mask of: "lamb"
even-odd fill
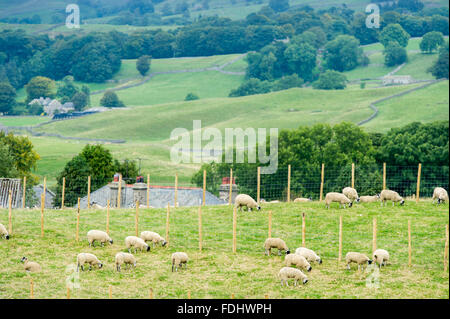
[[[436,198],[437,204],[439,204],[446,201],[448,202],[449,200],[448,194],[446,190],[445,189],[440,187],[436,187],[434,190],[432,199],[433,203]]]
[[[349,199],[343,194],[335,192],[329,192],[331,193],[327,193],[325,199],[325,203],[327,208],[327,210],[332,202],[338,202],[340,208],[341,204],[346,208],[346,204],[348,204],[350,208],[352,205],[352,201]]]
[[[358,269],[359,271],[360,267],[364,268],[364,265],[367,264],[372,264],[372,260],[370,259],[365,255],[361,253],[355,252],[350,252],[346,254],[346,257],[347,269],[350,269],[350,264],[353,263],[357,263],[358,265]]]
[[[108,243],[113,244],[113,241],[106,232],[98,230],[90,230],[87,234],[87,238],[89,243],[89,247],[94,246],[95,241],[96,241],[100,242],[102,247],[103,247],[105,242],[110,242]]]
[[[307,270],[308,272],[312,270],[312,267],[311,267],[309,262],[307,261],[305,257],[298,254],[288,254],[290,255],[286,255],[285,260],[286,266],[290,267],[288,266],[294,265],[300,268],[303,268]]]
[[[181,269],[183,264],[185,265],[185,269],[187,269],[188,256],[186,253],[182,252],[176,252],[171,255],[172,266],[172,272],[174,271],[174,267],[175,267],[175,271],[177,271],[179,265]]]
[[[383,249],[378,249],[374,251],[373,256],[373,260],[378,263],[380,268],[382,267],[380,266],[386,266],[386,265],[389,260],[389,252]]]
[[[5,237],[6,240],[9,240],[10,237],[8,232],[6,228],[3,224],[0,223],[0,238]]]
[[[158,233],[149,231],[143,231],[140,236],[145,242],[149,241],[153,242],[153,247],[155,247],[155,243],[156,244],[160,243],[164,247],[167,243],[164,238],[159,235]]]
[[[302,279],[303,284],[306,284],[308,281],[307,277],[303,272],[298,269],[289,267],[284,267],[279,271],[278,276],[281,281],[281,284],[283,287],[284,283],[288,286],[288,279],[293,278],[294,278],[294,286],[297,286],[297,282]]]
[[[25,271],[30,272],[39,272],[41,271],[41,267],[38,263],[30,261],[29,262],[27,257],[23,257],[20,261],[24,263],[24,267]]]
[[[296,203],[303,202],[307,202],[312,201],[312,198],[310,197],[308,198],[298,198],[294,199],[295,204]]]
[[[83,272],[84,270],[84,266],[85,264],[89,264],[89,270],[90,270],[97,265],[99,269],[103,267],[103,265],[98,258],[94,255],[90,253],[81,253],[77,255],[77,271],[78,273],[80,266]]]
[[[239,194],[235,199],[235,207],[240,209],[238,210],[242,211],[243,206],[247,207],[248,212],[249,211],[253,211],[251,210],[254,209],[260,210],[261,208],[258,204],[253,198],[248,195],[244,194]]]
[[[302,256],[309,262],[317,262],[320,264],[322,264],[322,260],[313,250],[303,247],[301,247],[296,249],[295,254]]]
[[[150,246],[142,239],[138,237],[134,236],[129,236],[125,238],[125,243],[127,250],[128,248],[129,253],[131,253],[131,248],[134,247],[136,253],[137,250],[143,251],[145,249],[146,251],[150,251]]]
[[[368,196],[361,196],[360,198],[360,202],[365,203],[375,202],[379,200],[380,198],[380,194],[376,194],[378,195]]]
[[[122,264],[126,264],[126,268],[127,270],[129,265],[133,265],[135,268],[137,262],[135,257],[132,254],[128,253],[120,252],[116,254],[115,259],[116,269],[119,273],[121,270],[121,266]]]
[[[290,250],[288,248],[286,244],[282,239],[278,238],[267,238],[264,244],[265,254],[269,256],[271,252],[271,249],[274,248],[278,249],[278,255],[281,255],[281,251],[285,250],[286,255],[290,254]]]
[[[400,202],[400,206],[404,204],[404,200],[397,192],[389,190],[383,190],[380,194],[381,206],[383,206],[383,202],[386,207],[386,202],[387,200],[391,200],[392,202],[393,207],[395,203],[396,202]]]
[[[356,201],[357,203],[361,200],[360,199],[356,190],[357,189],[355,189],[351,187],[345,187],[342,191],[342,192],[347,198],[353,202],[354,201]]]

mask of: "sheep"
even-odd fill
[[[264,244],[265,254],[269,256],[271,252],[271,249],[274,248],[278,249],[278,255],[281,255],[281,251],[284,250],[286,254],[286,255],[290,254],[290,250],[288,248],[286,244],[282,239],[278,238],[267,238]]]
[[[436,198],[437,204],[439,204],[446,201],[448,202],[449,200],[448,194],[446,190],[445,189],[440,187],[436,187],[434,190],[432,199],[433,203]]]
[[[106,208],[102,206],[95,202],[92,202],[90,206],[91,209],[97,209],[97,210],[101,209],[105,209]]]
[[[380,266],[386,266],[386,265],[389,260],[389,252],[383,249],[378,249],[373,252],[373,260],[378,263],[380,268],[382,267]]]
[[[89,230],[87,234],[87,238],[89,243],[89,247],[94,246],[95,241],[96,241],[100,242],[102,247],[103,247],[105,242],[110,242],[108,243],[113,244],[113,241],[106,232],[98,230]]]
[[[370,259],[365,255],[361,253],[355,252],[348,252],[346,255],[347,270],[348,269],[350,269],[350,264],[353,263],[357,263],[358,265],[358,269],[359,271],[360,267],[364,268],[364,265],[367,264],[372,264],[372,260]]]
[[[235,199],[235,207],[240,209],[238,210],[242,211],[243,206],[247,207],[247,210],[250,211],[255,208],[258,210],[262,209],[261,208],[258,204],[253,198],[248,195],[244,194],[239,194]]]
[[[145,242],[149,241],[153,242],[153,247],[155,247],[155,244],[159,243],[163,246],[165,246],[167,243],[164,238],[159,235],[158,233],[149,231],[145,231],[141,232],[141,237]]]
[[[297,286],[297,282],[302,279],[302,283],[305,284],[308,282],[307,276],[301,271],[299,269],[288,267],[284,267],[279,271],[278,276],[281,281],[281,284],[283,287],[284,283],[288,286],[288,279],[293,278],[294,278],[294,286]]]
[[[344,194],[351,202],[356,201],[358,204],[360,200],[360,199],[356,190],[357,189],[355,189],[351,187],[346,187],[342,190],[342,194]]]
[[[8,232],[6,228],[3,224],[0,223],[0,238],[5,237],[6,240],[9,240],[10,237]]]
[[[400,206],[404,204],[404,200],[397,192],[389,190],[383,190],[380,194],[381,206],[383,206],[383,202],[385,207],[386,205],[386,201],[391,199],[393,207],[395,202],[400,202]]]
[[[99,269],[103,267],[103,265],[100,261],[94,254],[88,253],[81,253],[77,255],[77,271],[78,273],[81,266],[81,270],[84,271],[84,264],[89,264],[89,270],[90,270],[97,265]]]
[[[126,264],[126,268],[127,270],[129,265],[133,265],[135,268],[137,262],[135,257],[132,254],[128,253],[120,252],[116,254],[115,259],[116,269],[119,273],[121,270],[121,266],[122,264]]]
[[[327,193],[325,199],[325,203],[327,208],[327,210],[332,202],[338,202],[340,208],[341,204],[346,208],[346,204],[348,204],[350,208],[352,205],[352,201],[349,199],[343,194],[335,192],[329,192],[331,193]]]
[[[294,203],[304,202],[308,202],[312,201],[312,198],[310,197],[308,198],[298,198],[294,199]]]
[[[286,255],[285,260],[286,266],[290,267],[288,266],[294,265],[300,268],[303,268],[307,270],[308,272],[312,270],[312,267],[311,267],[309,262],[307,261],[305,257],[298,254],[288,254],[290,255]]]
[[[131,248],[134,247],[136,253],[137,250],[143,251],[145,249],[146,251],[150,251],[150,246],[142,239],[138,237],[134,236],[129,236],[125,238],[125,243],[127,250],[128,248],[129,253],[131,253]]]
[[[378,195],[368,196],[361,196],[360,198],[360,202],[362,203],[366,203],[375,202],[379,200],[380,198],[380,194],[376,194]]]
[[[24,267],[25,271],[30,272],[39,272],[41,271],[41,267],[38,263],[30,261],[28,261],[28,258],[24,256],[20,261],[24,263]]]
[[[322,264],[322,259],[312,250],[304,247],[300,247],[295,250],[295,254],[302,256],[309,262],[317,262],[320,264]]]
[[[187,254],[183,252],[176,252],[171,255],[172,266],[172,272],[174,271],[174,267],[175,267],[175,271],[177,271],[179,265],[181,269],[183,264],[185,265],[185,269],[187,269],[187,265],[188,259],[189,259]]]

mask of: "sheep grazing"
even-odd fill
[[[310,197],[308,198],[298,198],[294,199],[294,203],[308,202],[312,201],[312,198]]]
[[[312,268],[306,258],[298,254],[290,254],[285,256],[285,262],[287,267],[294,265],[297,267],[306,269],[308,272],[312,270]]]
[[[135,247],[134,248],[136,253],[138,249],[141,251],[147,250],[145,251],[150,251],[150,246],[142,239],[138,237],[134,236],[129,236],[125,238],[125,243],[127,250],[128,248],[129,253],[131,253],[131,248]]]
[[[143,231],[140,236],[145,242],[150,241],[153,243],[153,247],[155,247],[155,244],[161,244],[161,246],[165,246],[167,243],[164,238],[159,235],[158,233],[149,231]]]
[[[253,198],[248,195],[244,194],[239,194],[235,199],[235,207],[242,211],[242,207],[246,206],[248,211],[252,211],[252,209],[255,209],[260,210],[261,208],[258,204]]]
[[[279,271],[278,276],[281,281],[281,284],[283,287],[284,283],[288,286],[288,279],[294,278],[294,286],[297,286],[297,282],[302,279],[302,283],[305,284],[308,282],[307,276],[301,271],[299,269],[288,267],[284,267]]]
[[[360,199],[356,190],[357,189],[355,189],[351,187],[346,187],[342,190],[342,194],[343,194],[352,202],[356,201],[357,203],[361,200]]]
[[[4,238],[7,240],[9,240],[10,237],[6,228],[3,224],[0,223],[0,238],[6,237]]]
[[[100,261],[94,254],[88,253],[81,253],[77,255],[77,271],[78,273],[80,266],[83,272],[84,270],[84,266],[85,264],[89,264],[89,270],[93,269],[91,268],[97,266],[98,266],[99,269],[103,267],[103,265]]]
[[[38,263],[34,262],[28,260],[27,257],[23,257],[20,261],[24,263],[24,267],[25,271],[30,272],[39,272],[41,271],[41,267]]]
[[[355,252],[351,252],[347,253],[345,258],[346,258],[347,269],[350,269],[350,264],[353,263],[357,263],[358,265],[358,269],[359,271],[360,267],[364,268],[365,265],[368,264],[372,264],[372,260],[370,259],[365,255],[361,253]]]
[[[322,264],[322,260],[313,250],[303,247],[301,247],[296,249],[295,254],[302,256],[309,262],[316,262],[320,264]]]
[[[128,266],[131,265],[135,267],[137,262],[135,257],[132,254],[128,253],[120,252],[116,254],[115,259],[116,269],[119,273],[121,270],[122,263],[126,265],[126,269],[128,269]]]
[[[361,196],[360,198],[360,202],[362,203],[366,203],[375,202],[379,200],[380,198],[380,194],[376,194],[378,195],[368,196]]]
[[[400,202],[400,206],[404,204],[404,200],[397,192],[389,190],[383,190],[380,194],[381,206],[383,206],[383,202],[385,207],[387,199],[392,201],[392,205],[394,206],[395,202]]]
[[[176,252],[171,255],[172,266],[172,271],[173,273],[174,269],[175,266],[175,271],[177,271],[179,266],[181,269],[183,264],[185,265],[185,269],[187,269],[188,256],[186,253],[182,252]]]
[[[446,201],[448,202],[449,200],[448,194],[446,190],[445,189],[440,187],[436,187],[434,190],[432,199],[433,203],[436,199],[437,204],[439,204]]]
[[[102,247],[104,246],[104,243],[108,242],[113,245],[113,241],[106,232],[98,230],[90,230],[87,234],[87,238],[89,243],[89,247],[94,246],[95,241],[96,241],[100,242]]]
[[[91,202],[90,208],[93,209],[104,209],[106,208],[102,206],[95,202],[93,202],[92,204]]]
[[[335,192],[329,192],[331,193],[327,193],[325,199],[325,203],[327,208],[327,210],[332,202],[337,202],[339,203],[339,207],[341,207],[342,204],[345,209],[347,204],[348,204],[350,208],[352,205],[352,201],[349,199],[343,194]]]
[[[381,266],[386,266],[386,265],[389,260],[389,252],[383,249],[378,249],[374,251],[373,256],[373,260],[378,263],[378,264],[381,269]]]
[[[290,250],[288,248],[286,244],[282,239],[278,238],[267,238],[264,244],[265,254],[269,256],[272,248],[278,249],[278,255],[281,255],[281,251],[285,251],[286,255],[290,254]]]

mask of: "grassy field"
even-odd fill
[[[43,117],[37,116],[15,116],[1,117],[0,115],[0,124],[4,125],[5,126],[32,126],[40,123],[45,122],[50,120],[50,117],[44,116]]]
[[[79,252],[93,252],[104,264],[103,268],[79,273],[80,288],[71,291],[71,298],[108,298],[108,287],[112,286],[112,298],[147,298],[152,287],[155,298],[186,298],[189,289],[193,298],[229,298],[233,292],[236,298],[263,298],[266,293],[272,298],[413,298],[449,298],[449,274],[443,271],[445,227],[449,217],[448,204],[437,207],[425,200],[418,204],[408,201],[404,207],[379,207],[378,203],[359,205],[347,210],[336,209],[326,210],[321,203],[313,203],[300,206],[294,203],[266,204],[260,212],[237,212],[237,254],[232,254],[232,210],[226,206],[206,207],[202,209],[203,233],[203,252],[198,251],[198,208],[171,209],[169,247],[158,247],[147,253],[137,253],[137,268],[117,273],[114,268],[114,257],[117,252],[126,250],[123,240],[126,236],[135,234],[135,213],[132,209],[112,210],[110,220],[110,234],[115,244],[102,247],[89,248],[86,239],[87,230],[106,228],[106,212],[82,210],[80,214],[80,242],[75,242],[76,216],[73,209],[45,211],[45,236],[40,238],[40,211],[13,210],[13,231],[10,241],[0,240],[0,298],[29,298],[30,278],[34,281],[34,298],[66,298],[66,280],[72,273]],[[301,246],[301,213],[306,213],[306,246],[316,251],[324,262],[320,265],[312,263],[312,271],[307,273],[309,281],[307,285],[298,287],[281,287],[277,274],[284,265],[282,256],[264,256],[263,243],[267,236],[268,208],[272,211],[272,236],[283,238],[291,250]],[[350,251],[358,251],[370,256],[372,248],[372,219],[377,218],[377,247],[387,249],[391,256],[390,264],[379,272],[379,288],[367,286],[366,282],[373,270],[359,273],[354,264],[351,270],[346,270],[344,262],[338,263],[338,227],[340,214],[343,216],[343,256]],[[139,231],[152,230],[164,235],[166,214],[164,209],[140,209]],[[186,251],[189,256],[188,268],[171,273],[170,254],[176,251]],[[27,274],[19,260],[24,256],[41,264],[43,272]],[[408,266],[408,219],[412,226],[412,267]],[[7,226],[7,213],[0,214],[0,222]]]

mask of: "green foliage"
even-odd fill
[[[320,73],[319,79],[315,82],[313,84],[313,89],[334,90],[345,89],[347,80],[345,76],[341,73],[336,71],[330,70],[328,70],[321,74]]]
[[[145,76],[148,72],[150,69],[151,59],[148,55],[144,55],[140,57],[139,58],[136,62],[136,67],[139,72],[142,76]]]
[[[64,77],[62,82],[58,87],[56,95],[57,96],[62,98],[65,97],[69,100],[79,91],[78,87],[75,86],[73,77],[71,76],[68,76]]]
[[[294,75],[289,75],[285,76],[278,80],[273,83],[272,87],[272,91],[278,91],[290,89],[290,88],[301,87],[304,83],[303,79],[299,78],[297,74],[292,74]]]
[[[420,43],[420,48],[422,52],[425,52],[430,53],[437,49],[444,44],[444,38],[442,32],[433,31],[427,33],[423,36],[422,40]]]
[[[199,98],[199,96],[194,93],[188,93],[185,98],[185,101],[189,101],[198,100]]]
[[[445,78],[449,79],[449,44],[448,42],[442,47],[441,47],[438,59],[435,63],[428,71],[432,73],[432,75],[438,79]]]
[[[324,55],[325,63],[327,68],[341,72],[351,70],[357,67],[358,65],[368,63],[365,60],[362,49],[359,46],[359,40],[352,36],[346,35],[340,35],[333,40],[327,43],[325,47],[325,51]]]
[[[281,12],[286,11],[288,10],[290,6],[289,4],[289,0],[270,0],[269,3],[269,7],[276,12]]]
[[[139,170],[136,164],[136,161],[125,159],[125,160],[121,162],[116,159],[114,159],[114,172],[122,174],[124,180],[125,180],[129,183],[135,183],[137,175],[138,177],[139,175]]]
[[[390,42],[385,48],[383,52],[384,55],[385,65],[389,67],[397,65],[399,65],[406,62],[408,58],[407,57],[407,53],[406,49],[402,47],[396,42]]]
[[[55,87],[54,81],[48,78],[40,76],[32,78],[26,86],[27,97],[26,102],[27,103],[34,99],[42,97],[46,98],[47,97],[53,98],[55,95],[54,91]]]
[[[9,83],[5,82],[0,82],[0,113],[8,113],[12,110],[15,103],[16,92],[15,90]]]
[[[74,109],[77,111],[80,111],[88,105],[88,97],[82,92],[78,92],[74,94],[71,100],[72,101],[74,105]]]
[[[123,107],[125,106],[122,101],[120,101],[116,93],[112,91],[106,91],[100,101],[100,105],[104,106],[105,107]]]
[[[408,43],[410,36],[402,27],[400,24],[394,23],[396,24],[390,24],[384,28],[381,32],[379,37],[379,41],[383,44],[384,48],[388,46],[390,42],[397,42],[400,46],[405,48],[408,44]]]
[[[229,95],[231,97],[237,97],[258,94],[262,94],[270,92],[270,84],[266,81],[262,81],[258,79],[252,78],[243,83],[241,86],[236,89],[232,90]]]
[[[36,115],[38,116],[44,113],[44,111],[43,106],[39,103],[32,103],[32,104],[28,106],[27,111],[28,114],[31,115]]]
[[[316,65],[316,49],[307,43],[301,43],[297,45],[295,44],[289,46],[284,53],[285,58],[288,65],[291,73],[296,73],[302,78],[307,80],[311,80],[313,76],[313,71]]]
[[[10,151],[9,147],[6,143],[1,140],[0,141],[0,177],[13,178],[17,177],[18,175],[17,169],[15,167],[15,163],[14,158]]]

